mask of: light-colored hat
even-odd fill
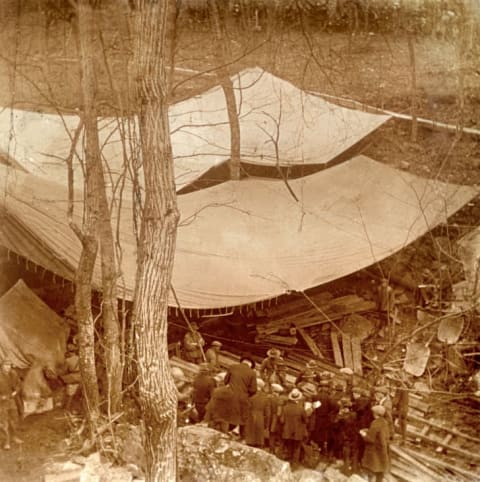
[[[271,388],[273,392],[278,393],[282,393],[284,391],[284,387],[281,385],[277,383],[273,383],[272,385],[271,383]]]
[[[306,365],[306,368],[310,369],[317,368],[317,361],[313,359],[312,359],[308,361]]]
[[[212,342],[211,345],[213,347],[218,346],[216,347],[221,347],[222,345],[223,344],[219,341],[216,340]]]
[[[295,401],[299,400],[303,398],[303,395],[301,391],[295,388],[293,388],[288,397],[289,400]]]
[[[385,386],[377,386],[375,387],[374,388],[374,392],[384,394],[388,394],[388,388]]]
[[[320,387],[325,388],[329,387],[331,383],[329,380],[327,380],[323,379],[325,380],[320,380],[319,385]]]
[[[275,358],[280,358],[281,356],[281,351],[275,348],[272,348],[268,350],[266,354],[267,354],[268,357]]]
[[[384,416],[386,412],[386,410],[384,406],[380,405],[376,405],[371,408],[373,414],[375,414],[379,416]]]
[[[211,370],[211,368],[210,364],[206,362],[203,362],[199,364],[199,371],[202,372],[207,372]]]
[[[352,369],[348,367],[344,367],[340,369],[340,372],[343,374],[349,375],[353,375],[354,373]]]
[[[257,385],[257,389],[259,390],[263,389],[265,385],[265,381],[263,379],[259,378],[257,378],[256,381]]]
[[[220,372],[213,377],[216,382],[218,383],[222,383],[224,380],[226,373],[227,372]]]
[[[174,367],[171,368],[171,374],[175,381],[187,381],[187,380],[182,369],[174,366]]]

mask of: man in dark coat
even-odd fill
[[[235,393],[230,386],[226,385],[215,388],[209,401],[206,406],[206,412],[204,420],[208,422],[208,427],[227,433],[230,425],[237,426],[240,422],[240,412]]]
[[[240,425],[240,435],[244,438],[244,430],[248,415],[249,405],[249,398],[257,392],[257,383],[256,372],[253,370],[254,362],[249,356],[245,355],[241,357],[240,362],[231,366],[228,370],[225,377],[225,384],[229,385],[233,391],[235,396],[235,401],[239,408],[240,416],[239,427]]]
[[[334,421],[339,411],[339,404],[330,394],[331,381],[327,380],[321,380],[319,387],[318,394],[314,397],[314,401],[320,402],[320,406],[316,408],[313,414],[314,420],[314,428],[312,434],[312,439],[319,447],[322,454],[328,457],[332,457],[332,447],[335,436],[333,429]]]
[[[308,420],[303,401],[303,396],[299,389],[294,388],[290,393],[288,397],[288,400],[283,408],[283,411],[281,417],[283,425],[282,439],[283,439],[287,449],[287,458],[294,463],[299,463],[300,459],[301,444],[307,433],[307,424]]]
[[[263,448],[265,444],[265,435],[268,439],[268,429],[270,425],[271,417],[271,401],[267,392],[268,387],[262,379],[257,379],[257,393],[250,398],[249,403],[249,411],[245,431],[245,441],[248,445]]]
[[[209,401],[216,386],[216,383],[210,372],[211,367],[209,363],[201,363],[199,366],[199,372],[193,381],[193,390],[192,399],[198,414],[198,421],[203,421],[205,414],[206,406]]]
[[[372,405],[372,401],[368,390],[360,387],[354,387],[352,393],[353,398],[352,411],[356,413],[357,436],[358,450],[358,456],[360,461],[363,456],[365,445],[365,443],[359,432],[362,429],[367,429],[373,420],[373,415],[371,409]]]
[[[389,444],[390,432],[389,425],[385,417],[386,410],[384,406],[376,405],[371,408],[374,419],[367,431],[364,428],[361,432],[365,442],[365,449],[362,461],[362,466],[375,476],[375,482],[382,482],[385,474],[390,470],[390,461]]]
[[[281,420],[281,416],[283,412],[283,408],[287,400],[287,397],[283,395],[284,389],[281,385],[273,383],[271,387],[270,401],[271,405],[271,420],[269,428],[269,447],[272,453],[280,457],[280,454],[283,450],[282,439],[283,425]]]

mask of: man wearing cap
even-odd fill
[[[13,371],[11,362],[5,359],[1,362],[0,371],[0,426],[5,434],[5,442],[3,448],[6,450],[10,449],[10,445],[11,441],[18,443],[22,443],[23,441],[15,436],[15,432],[18,421],[18,415],[17,406],[14,399],[21,389],[21,383],[17,374]]]
[[[295,381],[295,387],[301,388],[301,383],[307,383],[318,384],[321,380],[320,376],[317,372],[318,365],[316,361],[312,359],[308,361],[304,371],[300,372]]]
[[[257,381],[257,393],[252,396],[249,401],[249,411],[245,431],[245,441],[248,445],[263,448],[265,444],[265,437],[268,437],[268,429],[270,425],[271,417],[271,405],[268,393],[268,387],[262,379],[258,378]]]
[[[240,414],[240,435],[244,437],[244,430],[247,419],[249,406],[249,398],[257,392],[257,380],[256,373],[254,370],[254,360],[248,355],[243,355],[240,360],[240,362],[229,367],[225,377],[225,384],[228,384],[233,390]]]
[[[375,403],[384,407],[386,411],[385,418],[389,426],[390,438],[393,438],[394,434],[393,409],[393,404],[392,399],[390,395],[388,387],[384,385],[374,387],[374,393]]]
[[[206,344],[202,336],[198,330],[198,325],[195,321],[190,324],[191,330],[186,333],[184,338],[183,345],[185,357],[186,360],[193,363],[200,363],[204,360],[203,353],[203,346]]]
[[[373,415],[371,410],[372,406],[372,402],[369,391],[361,387],[353,387],[352,393],[353,399],[352,410],[357,414],[356,421],[358,431],[368,428],[373,420]],[[361,460],[363,456],[365,445],[365,443],[363,439],[358,432],[357,442],[358,444],[358,460]]]
[[[205,414],[206,406],[209,401],[216,386],[216,383],[214,379],[211,375],[211,369],[209,363],[204,362],[199,365],[199,372],[193,380],[193,390],[192,399],[198,415],[198,421],[203,421]]]
[[[303,401],[303,396],[300,390],[294,388],[290,393],[287,401],[283,409],[281,417],[283,425],[282,438],[284,441],[287,451],[287,459],[295,463],[300,463],[300,458],[301,444],[307,434],[307,424],[308,420]]]
[[[192,408],[192,397],[193,389],[189,379],[187,379],[182,369],[173,365],[171,368],[171,373],[177,392],[177,420],[179,425],[184,425],[189,422],[189,418]]]
[[[219,354],[222,344],[220,341],[215,340],[211,343],[210,347],[206,350],[205,354],[206,362],[210,364],[210,368],[214,371],[220,371],[221,367],[219,361]]]
[[[367,431],[363,428],[360,432],[365,442],[365,448],[362,460],[362,466],[375,476],[375,482],[382,482],[385,474],[390,470],[389,437],[389,430],[388,423],[385,418],[385,407],[376,404],[372,409],[374,419]]]

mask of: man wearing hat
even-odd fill
[[[263,448],[265,444],[265,437],[269,437],[268,430],[270,425],[271,415],[271,403],[268,394],[268,386],[261,378],[257,378],[257,393],[252,396],[249,401],[249,409],[245,431],[245,441],[248,445]]]
[[[269,447],[271,452],[275,455],[279,456],[278,452],[281,446],[281,435],[283,431],[283,426],[281,422],[281,416],[285,402],[286,404],[287,397],[283,395],[285,390],[283,386],[277,383],[272,383],[270,387],[270,394],[269,396],[271,408],[271,419],[269,429]]]
[[[12,364],[9,360],[5,359],[1,361],[0,372],[0,427],[3,431],[5,435],[5,442],[3,448],[6,450],[10,449],[10,445],[11,441],[22,444],[22,440],[15,436],[15,432],[18,421],[18,415],[17,406],[14,399],[21,389],[21,383],[19,378],[12,368]]]
[[[390,470],[389,435],[389,430],[388,423],[385,418],[385,407],[378,405],[372,406],[372,413],[374,418],[368,430],[363,429],[360,431],[365,443],[365,448],[362,460],[362,466],[375,476],[375,482],[382,482],[385,474]]]
[[[223,385],[214,389],[211,398],[206,406],[206,412],[204,420],[207,422],[209,427],[225,433],[228,433],[230,426],[237,426],[240,422],[240,411],[236,395],[229,385]]]
[[[317,372],[318,365],[316,361],[312,359],[308,361],[304,370],[300,372],[295,381],[295,387],[301,388],[301,383],[307,383],[318,384],[321,380],[320,376]]]
[[[210,364],[211,369],[214,371],[220,371],[221,367],[219,361],[219,354],[222,344],[220,341],[215,340],[211,344],[205,353],[206,362]]]
[[[194,363],[200,363],[204,361],[203,350],[203,346],[206,344],[202,336],[198,330],[198,325],[195,321],[190,324],[191,330],[186,332],[183,342],[184,354],[187,361]]]
[[[257,391],[257,378],[256,373],[254,370],[254,362],[250,355],[245,354],[240,358],[240,362],[229,367],[225,377],[225,384],[229,385],[233,391],[235,396],[235,400],[240,413],[240,420],[239,424],[240,428],[240,435],[244,437],[244,430],[247,419],[249,406],[249,397],[253,396]]]
[[[312,438],[319,447],[323,455],[327,457],[333,456],[332,449],[335,436],[333,430],[334,422],[338,414],[340,408],[339,404],[331,395],[332,380],[322,379],[319,384],[318,392],[314,399],[317,403],[317,407],[313,413],[314,421],[314,427],[312,433]],[[318,401],[320,404],[318,407]]]
[[[272,348],[267,351],[267,356],[262,362],[259,369],[259,372],[262,379],[269,384],[272,383],[272,378],[276,373],[278,368],[278,364],[280,360],[282,360],[281,352],[276,348]]]
[[[199,372],[193,380],[193,390],[192,399],[196,410],[198,414],[198,421],[203,421],[205,414],[206,406],[209,401],[216,386],[216,383],[214,379],[211,375],[211,369],[209,363],[204,362],[199,365]]]
[[[295,388],[288,394],[288,399],[284,407],[281,417],[283,425],[282,438],[285,444],[287,451],[287,459],[295,463],[300,463],[300,458],[301,444],[307,434],[307,426],[308,418],[304,407],[303,396],[300,390]]]

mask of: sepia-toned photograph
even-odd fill
[[[480,475],[480,0],[0,0],[0,482],[477,482]]]

